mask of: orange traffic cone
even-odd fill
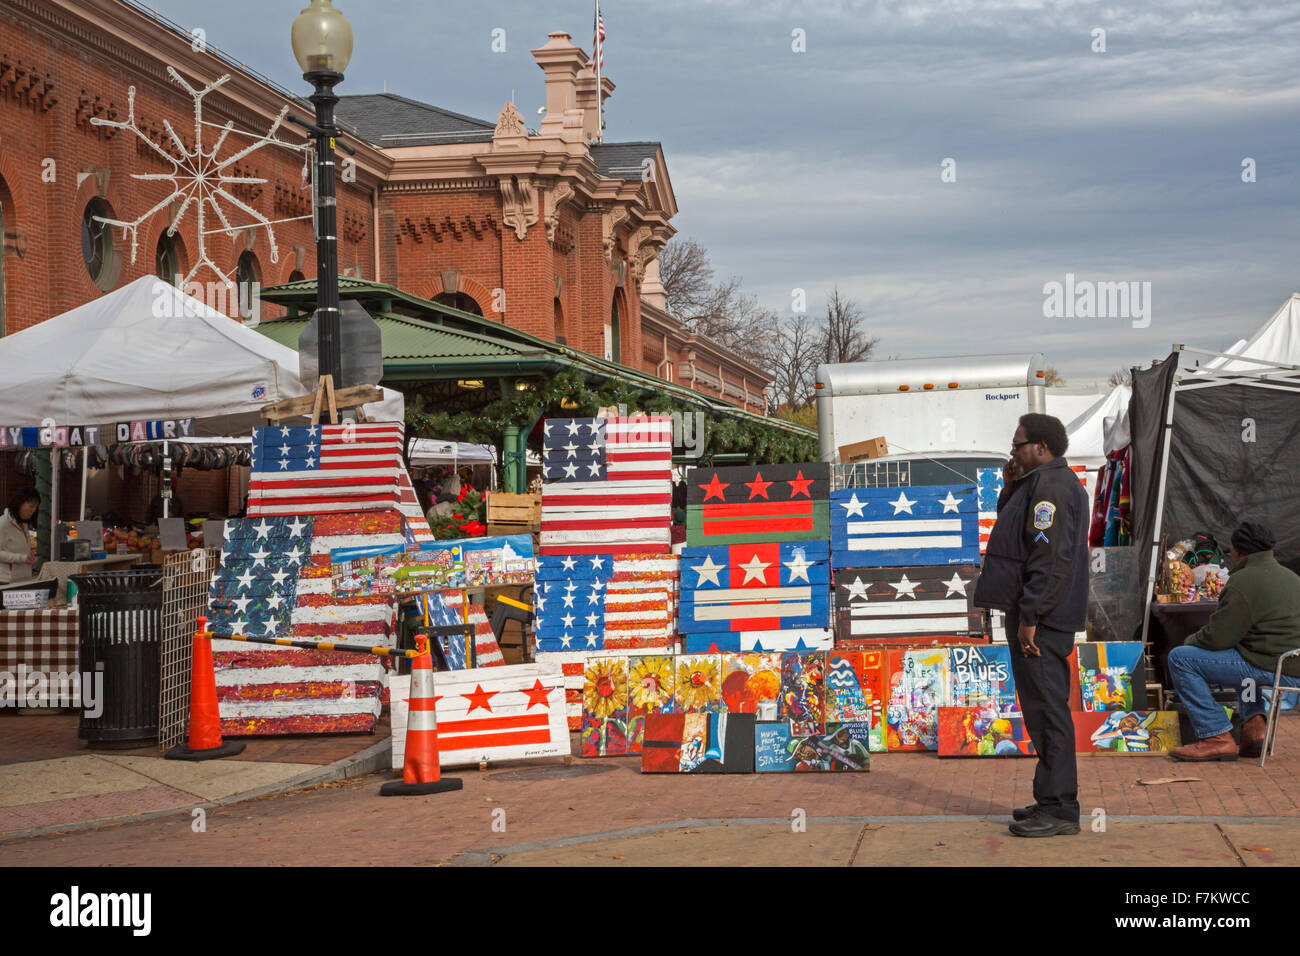
[[[412,661],[408,718],[405,742],[403,780],[385,783],[380,790],[380,795],[423,795],[462,789],[463,781],[457,778],[440,779],[440,771],[433,680],[432,658],[426,635],[417,635],[416,640],[418,655]]]
[[[247,746],[242,742],[223,743],[221,731],[210,636],[206,631],[207,617],[199,617],[193,646],[191,676],[191,690],[188,745],[178,745],[165,753],[165,759],[201,761],[240,754]]]

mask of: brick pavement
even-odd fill
[[[981,820],[1030,802],[1034,760],[940,760],[931,754],[875,754],[870,774],[772,774],[741,776],[641,775],[637,758],[517,763],[453,774],[465,781],[462,791],[421,798],[380,799],[377,793],[383,774],[208,811],[206,833],[193,834],[187,814],[79,833],[39,837],[3,843],[5,861],[13,865],[74,862],[90,852],[122,864],[290,864],[443,863],[467,853],[690,820],[788,820],[796,807],[812,820],[951,821],[987,829],[986,841],[1001,841],[1005,825]],[[1133,828],[1144,818],[1208,818],[1262,818],[1271,825],[1299,819],[1295,774],[1300,765],[1300,720],[1287,718],[1280,733],[1279,753],[1263,770],[1252,761],[1202,765],[1179,764],[1162,756],[1081,756],[1081,799],[1086,815],[1101,807],[1111,820],[1113,852],[1139,854],[1141,843],[1114,837],[1114,827]],[[1137,781],[1172,776],[1198,777],[1197,782],[1142,787]],[[505,809],[505,832],[493,831],[493,810]],[[1300,826],[1281,830],[1300,841]],[[1223,819],[1222,827],[1242,825]],[[1162,837],[1160,846],[1177,845]]]

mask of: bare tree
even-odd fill
[[[1067,384],[1065,379],[1055,367],[1047,367],[1044,371],[1044,379],[1043,384],[1048,387],[1063,387]]]
[[[849,363],[869,360],[880,339],[869,335],[865,327],[865,317],[859,304],[853,299],[842,297],[836,286],[827,298],[826,322],[820,333],[819,349],[821,361],[828,363]]]
[[[1108,379],[1108,384],[1112,386],[1126,385],[1131,387],[1132,381],[1132,368],[1121,368],[1110,375]]]
[[[770,350],[762,366],[774,377],[768,392],[777,407],[793,412],[811,405],[814,398],[814,379],[817,366],[821,359],[820,333],[812,324],[805,312],[795,315],[793,319],[782,323],[771,338]]]
[[[776,327],[776,314],[759,307],[757,297],[743,294],[740,278],[733,277],[715,284],[714,273],[707,250],[694,239],[672,239],[659,255],[660,280],[664,287],[668,311],[681,322],[686,331],[704,336],[753,364],[765,366]]]

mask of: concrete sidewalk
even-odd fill
[[[77,737],[78,718],[75,714],[7,715],[0,717],[0,840],[142,820],[199,807],[209,808],[374,772],[389,766],[391,747],[386,717],[374,735],[341,735],[329,737],[247,738],[245,751],[236,757],[200,762],[164,760],[156,747],[121,750],[90,750]]]

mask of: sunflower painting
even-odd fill
[[[646,720],[650,714],[674,712],[673,688],[675,683],[673,660],[671,656],[630,657],[629,692],[629,721],[627,731],[627,754],[641,753]]]
[[[700,655],[680,655],[677,659],[677,676],[674,696],[677,708],[683,713],[702,713],[723,710],[721,692],[721,656],[714,654]]]
[[[628,658],[588,658],[584,674],[583,712],[580,736],[582,757],[619,756],[627,754],[628,712]]]

